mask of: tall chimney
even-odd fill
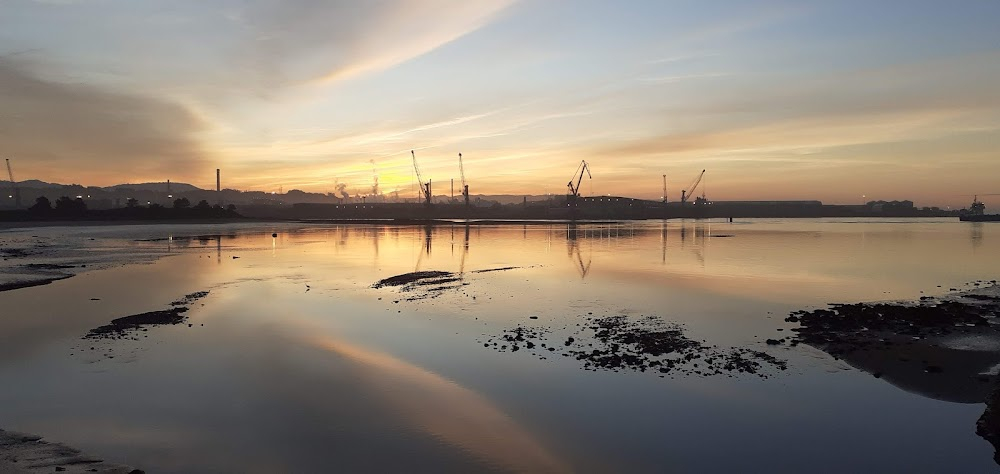
[[[218,204],[221,205],[221,180],[220,169],[216,169],[217,198]]]

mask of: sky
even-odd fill
[[[974,194],[1000,194],[1000,3],[995,0],[776,1],[696,0],[299,0],[0,0],[0,157],[11,159],[16,178],[91,185],[171,181],[212,188],[215,168],[221,168],[224,187],[243,190],[331,192],[342,182],[352,194],[370,193],[377,174],[381,192],[416,196],[412,149],[424,180],[433,179],[436,194],[450,193],[450,179],[460,182],[458,153],[462,153],[471,194],[561,194],[582,159],[593,173],[580,187],[583,195],[616,195],[660,199],[664,174],[672,201],[705,169],[704,191],[711,200],[813,199],[845,204],[909,198],[919,205],[966,206]]]

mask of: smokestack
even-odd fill
[[[217,201],[220,206],[221,206],[222,202],[221,197],[221,174],[220,169],[217,169],[216,172]]]
[[[664,203],[668,203],[667,192],[666,176],[664,173],[663,178],[663,185],[662,202]]]

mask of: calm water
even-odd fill
[[[901,389],[808,346],[771,348],[762,341],[788,333],[787,312],[836,302],[908,300],[999,277],[1000,225],[944,221],[749,220],[740,222],[628,222],[611,225],[402,226],[326,225],[145,226],[44,228],[0,232],[0,241],[40,239],[75,250],[59,257],[62,262],[101,261],[102,267],[50,285],[0,293],[0,428],[35,433],[150,472],[506,471],[657,472],[713,471],[908,472],[993,472],[992,446],[975,435],[975,423],[985,405],[934,399],[920,392],[933,378]],[[683,325],[690,337],[711,344],[752,347],[789,361],[789,369],[766,379],[748,375],[661,378],[651,374],[584,371],[577,360],[484,349],[482,340],[519,324],[553,328],[574,327],[588,315],[655,315]],[[190,324],[152,328],[136,341],[81,341],[81,336],[116,317],[162,309],[184,294],[210,290],[189,312]],[[370,287],[378,279],[418,270],[461,272],[467,285],[434,298],[409,301],[395,289]],[[123,255],[137,257],[142,264],[113,266]],[[521,268],[488,274],[473,271],[509,266]]]

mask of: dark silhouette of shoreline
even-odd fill
[[[104,221],[114,222],[123,221],[163,221],[225,219],[240,219],[244,217],[236,211],[236,206],[231,204],[225,207],[217,204],[213,206],[204,200],[192,206],[188,200],[183,198],[175,200],[173,207],[166,207],[155,203],[143,206],[133,199],[129,200],[125,207],[110,209],[88,209],[85,201],[80,198],[73,199],[64,196],[57,199],[54,206],[45,196],[37,197],[35,204],[26,209],[0,211],[0,222]]]

